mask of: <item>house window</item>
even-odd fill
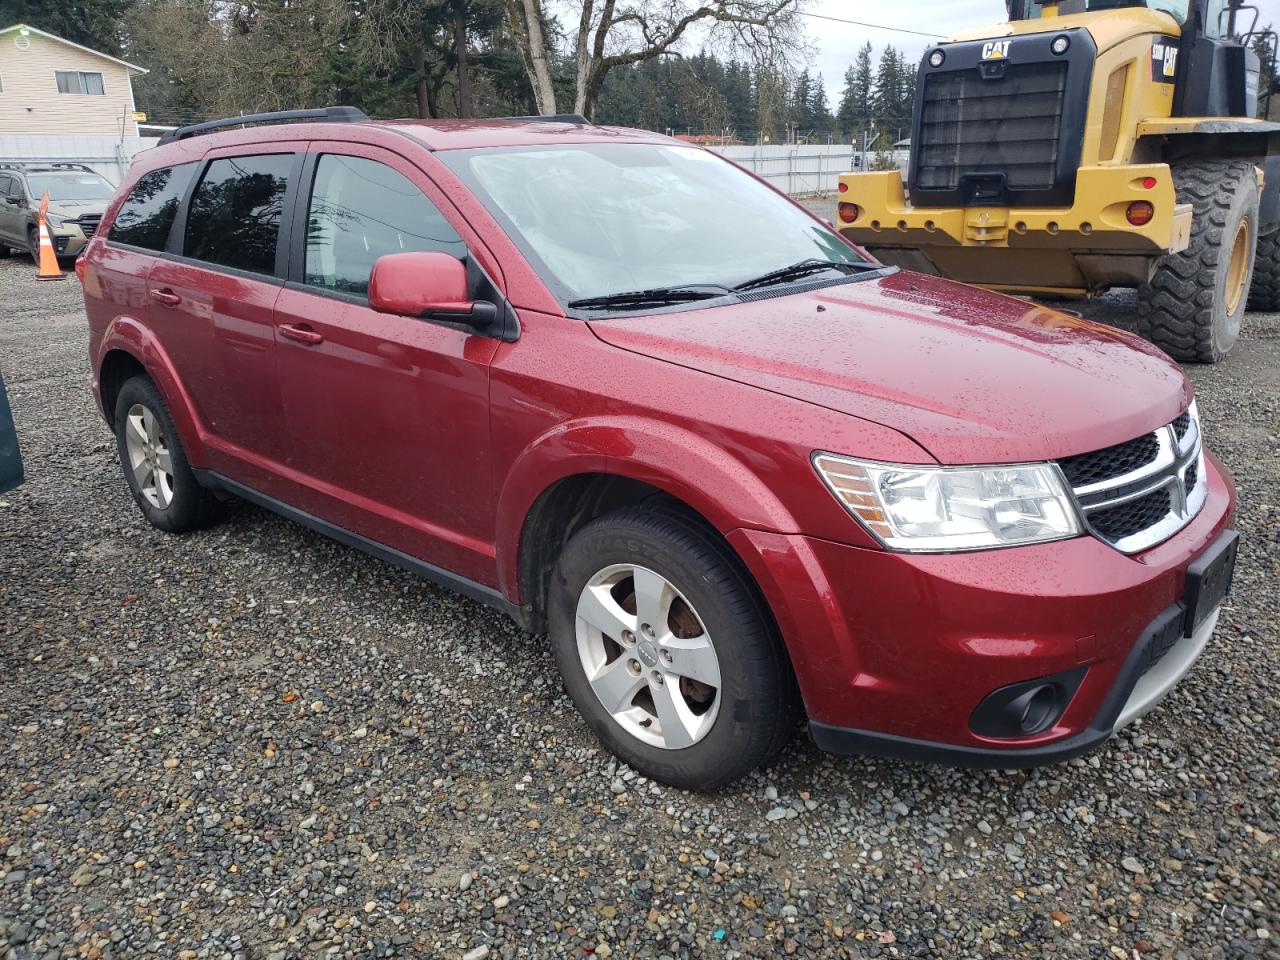
[[[92,95],[100,96],[105,94],[103,75],[99,72],[65,71],[55,71],[58,93],[63,94]]]

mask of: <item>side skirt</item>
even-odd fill
[[[252,503],[346,545],[355,548],[425,579],[485,604],[506,614],[524,629],[528,629],[528,610],[509,602],[498,590],[431,564],[391,547],[340,527],[212,471],[193,469],[197,481],[207,489],[232,495]]]

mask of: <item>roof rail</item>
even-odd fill
[[[312,121],[325,122],[366,122],[370,118],[358,108],[347,106],[332,106],[323,108],[281,111],[225,118],[182,127],[167,132],[158,140],[160,145],[221,129],[264,123],[283,123]]]
[[[579,114],[556,114],[554,115],[538,115],[501,117],[493,119],[501,119],[527,121],[553,122],[582,125],[593,125],[591,121]]]

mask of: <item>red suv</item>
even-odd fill
[[[139,508],[156,527],[180,533],[212,521],[220,498],[239,496],[504,610],[553,649],[569,695],[603,743],[639,772],[683,787],[708,788],[746,774],[786,743],[802,710],[821,748],[1007,768],[1077,756],[1152,707],[1189,670],[1213,631],[1234,565],[1233,485],[1206,451],[1190,388],[1177,365],[1141,339],[1018,300],[878,264],[785,196],[713,153],[646,132],[594,126],[576,117],[377,123],[346,107],[221,121],[180,130],[138,158],[79,264],[91,331],[93,386]]]

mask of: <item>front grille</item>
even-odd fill
[[[1137,469],[1155,460],[1159,451],[1159,444],[1155,434],[1151,434],[1097,451],[1060,460],[1059,465],[1067,479],[1073,487],[1081,487],[1117,477]]]
[[[85,216],[80,218],[78,222],[81,229],[87,240],[93,237],[100,223],[101,217],[89,217]]]
[[[1106,539],[1116,541],[1136,534],[1152,526],[1168,514],[1171,508],[1170,493],[1163,488],[1152,493],[1113,507],[1094,512],[1090,517],[1092,527]]]
[[[1006,187],[1012,190],[1047,190],[1055,187],[1062,134],[1062,119],[1068,64],[1063,60],[1044,62],[1008,63],[1001,78],[985,79],[979,70],[967,69],[926,74],[922,93],[918,151],[914,188],[924,190],[956,190],[965,175],[1004,175]]]
[[[1124,553],[1137,553],[1175,534],[1198,512],[1207,498],[1207,485],[1200,468],[1202,438],[1194,406],[1172,423],[1150,434],[1100,450],[1060,459],[1057,464],[1072,488],[1078,506],[1091,533]]]

